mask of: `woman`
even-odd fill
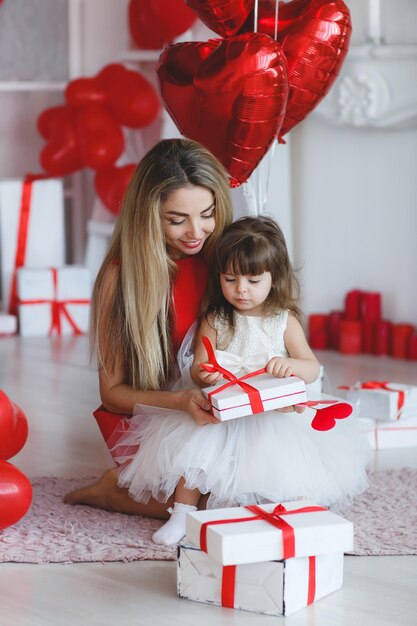
[[[91,340],[98,361],[100,394],[104,409],[96,412],[96,417],[111,452],[117,450],[117,439],[128,427],[128,420],[136,403],[185,411],[200,425],[218,422],[208,411],[210,407],[199,389],[169,391],[175,378],[175,355],[189,327],[198,316],[214,248],[225,227],[232,221],[232,209],[227,172],[211,153],[194,141],[183,139],[168,139],[160,142],[148,152],[139,164],[129,185],[109,249],[96,280],[92,301]],[[96,483],[67,494],[64,501],[71,504],[84,504],[125,513],[167,518],[169,504],[152,500],[146,504],[133,501],[125,490],[117,486],[118,470],[112,467]]]

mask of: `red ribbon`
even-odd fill
[[[213,520],[202,524],[200,531],[200,548],[207,553],[207,526],[228,523],[237,523],[247,521],[263,519],[281,530],[283,538],[283,559],[291,558],[295,556],[295,536],[293,527],[289,525],[286,521],[282,519],[281,515],[297,514],[307,512],[323,511],[328,509],[323,507],[315,506],[304,507],[299,509],[287,510],[282,504],[278,504],[271,514],[267,512],[255,505],[245,507],[256,515],[253,517],[240,518],[221,520]],[[236,565],[223,566],[222,571],[221,603],[223,607],[234,608],[235,598],[235,587]],[[314,602],[316,590],[316,560],[315,556],[309,556],[309,567],[307,601],[307,605]]]
[[[360,389],[367,389],[371,390],[376,389],[380,389],[388,391],[394,393],[398,393],[397,410],[397,419],[399,419],[401,411],[405,401],[405,391],[401,390],[393,389],[389,387],[389,381],[365,381],[360,384]],[[339,388],[349,390],[353,387],[344,386],[340,386]],[[355,387],[352,388],[355,389]]]
[[[236,384],[238,385],[247,393],[253,414],[260,413],[264,411],[263,403],[258,389],[245,382],[246,379],[266,372],[266,367],[247,374],[238,378],[231,372],[223,367],[217,362],[213,348],[209,339],[203,335],[202,340],[207,352],[209,363],[213,366],[208,369],[205,364],[201,364],[203,368],[209,371],[215,370],[221,372],[228,382],[217,388],[208,394],[209,399],[211,400],[211,396],[227,388]]]
[[[83,333],[77,325],[66,308],[68,304],[90,304],[90,299],[57,300],[58,273],[57,268],[50,268],[52,272],[54,295],[52,300],[50,299],[19,300],[19,305],[34,304],[51,304],[51,323],[48,335],[52,335],[55,331],[60,336],[62,331],[61,324],[62,315],[68,322],[73,330],[73,335],[82,335]]]

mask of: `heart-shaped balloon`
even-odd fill
[[[0,460],[0,530],[1,530],[14,524],[24,516],[30,507],[32,499],[32,486],[28,479],[20,470],[10,463],[4,460]]]
[[[38,118],[38,129],[40,133],[47,141],[40,154],[40,162],[44,170],[52,176],[64,176],[73,173],[84,167],[83,160],[80,153],[74,126],[74,115],[68,107],[63,106],[49,108],[43,111]]]
[[[106,94],[99,80],[95,77],[93,78],[80,78],[70,81],[67,86],[65,92],[65,98],[68,104],[73,107],[79,107],[91,104],[104,104],[106,100]]]
[[[119,157],[122,153],[124,148],[124,138],[123,133],[118,123],[112,116],[109,111],[99,105],[91,104],[82,108],[77,112],[75,126],[77,139],[81,155],[83,159],[84,165],[93,169],[99,169],[111,166]]]
[[[7,460],[14,456],[23,448],[28,436],[28,425],[26,417],[22,409],[17,405],[0,389],[0,459]]]
[[[95,190],[98,196],[105,206],[115,215],[119,213],[122,201],[127,187],[136,168],[135,164],[129,164],[122,167],[112,167],[97,171],[94,181]]]
[[[134,41],[139,48],[150,49],[159,49],[168,43],[170,43],[177,37],[190,28],[196,19],[195,13],[186,6],[183,0],[130,0],[128,11],[128,20],[130,32]]]
[[[241,29],[253,8],[254,0],[185,0],[185,3],[196,12],[200,20],[204,22],[210,29],[223,37],[234,35]]]
[[[336,420],[346,418],[352,413],[353,409],[351,405],[346,403],[338,403],[322,409],[318,409],[314,418],[311,424],[312,428],[319,431],[326,431],[332,429],[336,424]]]
[[[161,55],[158,70],[162,96],[168,111],[182,134],[203,144],[221,161],[230,174],[232,186],[236,186],[246,181],[268,149],[279,130],[284,116],[288,93],[286,62],[279,44],[266,35],[252,33],[223,39],[179,44],[166,48]]]
[[[287,59],[288,65],[289,96],[284,120],[279,135],[280,139],[307,116],[319,103],[329,91],[339,73],[347,53],[352,29],[349,10],[343,0],[293,0],[286,3],[280,2],[278,17],[278,40]],[[259,0],[259,10],[258,31],[274,37],[275,23],[275,0]],[[253,15],[250,15],[241,32],[251,32],[253,28]]]

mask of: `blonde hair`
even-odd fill
[[[213,193],[215,202],[215,228],[204,246],[203,253],[209,264],[218,240],[226,226],[232,221],[232,210],[227,172],[212,154],[196,142],[186,139],[167,139],[159,142],[146,154],[137,167],[126,192],[121,212],[117,221],[110,246],[97,277],[93,291],[91,325],[91,344],[97,355],[98,366],[106,371],[113,371],[122,352],[126,382],[136,390],[160,389],[167,381],[174,365],[169,328],[171,304],[172,281],[177,267],[167,253],[161,215],[164,203],[173,191],[191,185],[205,187]]]
[[[234,328],[234,308],[224,297],[220,286],[219,275],[224,273],[231,272],[235,274],[256,276],[270,271],[272,282],[271,289],[264,303],[264,316],[272,315],[286,309],[292,312],[296,318],[300,320],[301,313],[297,303],[299,292],[299,285],[290,261],[284,236],[277,223],[269,217],[261,216],[259,217],[244,217],[237,220],[226,228],[216,248],[212,271],[209,281],[209,287],[205,298],[204,315],[207,321],[211,321],[213,315],[218,315],[226,319],[232,333]]]

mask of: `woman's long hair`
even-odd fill
[[[213,193],[215,204],[215,228],[204,246],[203,253],[210,265],[218,239],[233,217],[227,172],[215,157],[198,143],[185,139],[167,139],[159,142],[145,156],[138,165],[125,194],[122,209],[116,224],[109,250],[98,273],[93,292],[91,326],[91,344],[97,355],[98,367],[111,372],[117,365],[117,359],[122,353],[127,385],[140,390],[160,389],[167,381],[172,370],[173,360],[169,324],[172,284],[176,266],[167,253],[161,215],[164,203],[172,192],[190,185],[203,186]]]
[[[220,274],[230,272],[234,274],[254,276],[267,272],[271,272],[272,284],[271,289],[264,304],[263,315],[268,316],[273,315],[285,309],[291,311],[299,320],[301,315],[298,305],[299,285],[291,265],[284,236],[281,230],[275,221],[268,217],[244,217],[237,220],[226,228],[217,246],[214,257],[213,268],[209,281],[209,287],[204,302],[203,316],[209,321],[213,316],[219,316],[226,320],[232,333],[234,328],[234,307],[224,298],[220,285]]]

